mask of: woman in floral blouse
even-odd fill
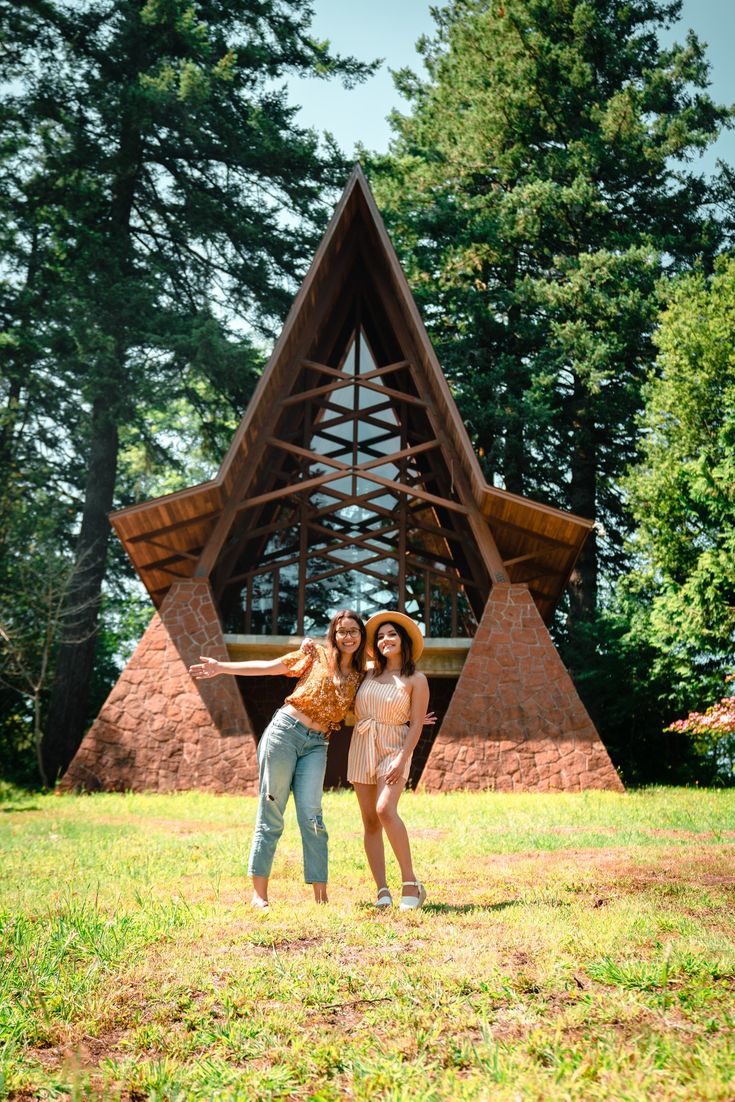
[[[330,622],[324,647],[306,637],[298,651],[270,661],[221,662],[204,656],[188,670],[193,678],[208,678],[222,674],[247,676],[286,675],[300,679],[266,728],[258,746],[259,780],[259,804],[249,864],[253,885],[252,906],[263,911],[268,909],[268,883],[275,851],[284,827],[283,817],[289,793],[293,790],[303,849],[305,882],[312,883],[316,902],[327,903],[328,837],[322,815],[321,802],[329,737],[352,708],[354,697],[363,677],[366,634],[362,619],[350,609],[337,612]]]

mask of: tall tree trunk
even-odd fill
[[[104,376],[93,405],[90,458],[81,528],[76,551],[75,572],[64,611],[64,621],[42,750],[46,775],[54,781],[66,770],[81,742],[86,725],[90,682],[94,660],[102,582],[104,578],[110,529],[108,519],[114,498],[119,444],[117,426],[121,401],[110,379],[125,379],[126,335],[119,319],[113,294],[111,306],[101,312],[100,325],[114,340],[115,356],[112,375]],[[115,286],[115,280],[129,278],[133,270],[130,246],[130,220],[141,160],[141,136],[133,108],[122,115],[117,163],[111,189],[109,256],[113,262],[108,291]]]
[[[90,680],[94,657],[102,581],[105,573],[107,548],[110,530],[107,516],[113,504],[117,468],[118,446],[117,426],[110,410],[117,404],[98,397],[93,407],[90,455],[82,522],[75,555],[75,570],[64,611],[64,620],[42,747],[45,775],[52,781],[58,778],[67,768],[81,741],[86,723]]]
[[[526,449],[523,418],[521,413],[526,382],[521,335],[522,317],[520,307],[513,303],[508,312],[508,325],[513,369],[506,375],[505,416],[505,433],[502,464],[502,471],[505,488],[510,492],[523,495],[526,471]],[[514,281],[517,277],[517,270],[514,265],[512,277]]]
[[[32,349],[32,321],[34,311],[29,302],[35,290],[38,274],[38,229],[33,227],[31,233],[31,244],[27,265],[24,288],[18,293],[16,304],[18,324],[19,348],[6,360],[4,371],[8,386],[5,408],[0,412],[0,502],[5,506],[9,493],[12,499],[13,489],[11,471],[16,457],[17,443],[16,435],[23,388],[33,376],[35,365]],[[0,552],[4,545],[4,538],[0,532]]]
[[[18,375],[11,378],[4,410],[0,414],[0,470],[3,480],[3,491],[6,487],[7,473],[12,463],[13,457],[13,440],[22,389],[21,379]]]
[[[596,492],[597,484],[597,450],[592,399],[577,378],[573,402],[570,502],[571,509],[575,514],[588,519],[595,519],[597,508]],[[579,622],[591,619],[595,612],[597,604],[598,574],[597,534],[592,530],[576,564],[569,583],[570,600],[569,613],[569,626],[572,631]]]

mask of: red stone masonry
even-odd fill
[[[608,789],[619,792],[625,790],[525,585],[496,585],[493,589],[419,784],[427,791],[445,791],[455,789],[493,789],[499,791],[577,791],[585,789]]]
[[[61,782],[60,789],[174,791],[194,788],[209,791],[253,794],[257,792],[256,740],[235,679],[227,676],[197,683],[188,676],[188,666],[202,654],[226,660],[228,655],[208,581],[199,579],[178,581],[171,588],[80,747]]]

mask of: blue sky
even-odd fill
[[[344,90],[334,82],[308,81],[291,81],[291,101],[302,104],[299,121],[321,131],[330,130],[346,152],[351,154],[358,142],[373,150],[384,151],[388,145],[391,130],[385,118],[392,109],[406,107],[394,89],[389,70],[405,67],[420,69],[421,60],[414,47],[420,35],[433,33],[435,24],[430,14],[431,0],[313,0],[315,16],[312,26],[317,37],[329,38],[335,51],[352,54],[365,61],[382,56],[385,61],[380,71],[363,85],[351,91]],[[707,45],[711,66],[711,95],[721,103],[735,103],[735,0],[684,0],[682,18],[671,39],[681,41],[690,26]],[[703,160],[705,170],[713,168],[717,156],[735,165],[735,131],[729,131]]]

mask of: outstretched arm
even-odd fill
[[[291,673],[279,659],[266,661],[253,660],[238,662],[225,662],[202,655],[199,663],[189,667],[189,674],[195,679],[208,679],[223,674],[246,676],[281,675],[287,675]]]

